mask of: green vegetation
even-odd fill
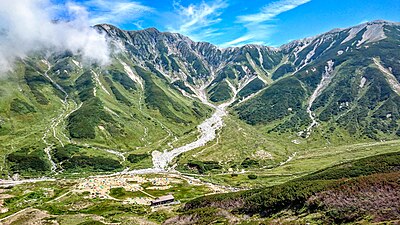
[[[115,122],[110,115],[104,111],[102,103],[99,98],[95,97],[84,102],[81,108],[71,114],[68,119],[68,129],[71,137],[76,138],[94,139],[96,136],[95,129],[99,126],[102,121],[108,123]]]
[[[253,174],[249,174],[248,177],[249,179],[253,180],[257,179],[258,176]]]
[[[212,84],[216,84],[221,82],[225,79],[227,78],[231,79],[235,79],[236,77],[235,71],[234,67],[228,66],[227,66],[219,73],[213,81]]]
[[[117,187],[119,188],[112,188],[110,191],[110,196],[111,196],[118,199],[124,199],[129,197],[133,197],[134,195],[134,193],[133,192],[129,192],[127,191],[122,187]]]
[[[128,161],[132,163],[137,163],[143,160],[147,159],[151,157],[149,154],[130,154],[127,158]]]
[[[55,161],[60,163],[71,158],[74,154],[79,152],[79,147],[72,145],[66,145],[65,147],[61,147],[61,146],[58,147],[53,150],[53,156]]]
[[[78,224],[79,225],[103,225],[105,224],[99,221],[86,221]]]
[[[336,166],[315,173],[283,184],[261,189],[225,194],[206,196],[186,203],[183,210],[192,215],[196,214],[194,210],[207,210],[211,207],[229,211],[234,214],[258,215],[264,218],[275,218],[278,214],[282,219],[286,216],[282,211],[289,211],[289,216],[299,219],[304,218],[304,214],[319,215],[308,222],[329,223],[349,223],[369,218],[376,222],[398,219],[395,208],[398,207],[398,202],[392,198],[398,194],[400,171],[399,152],[370,157]],[[215,215],[202,215],[206,220],[215,219]],[[380,210],[384,208],[388,210]]]
[[[95,84],[94,84],[92,76],[93,76],[91,71],[85,71],[75,82],[75,88],[79,91],[78,95],[81,101],[83,102],[94,97],[93,89],[95,88]]]
[[[223,102],[228,100],[232,98],[232,91],[230,87],[226,81],[223,81],[217,84],[208,92],[210,96],[210,100],[214,102]]]
[[[289,63],[281,65],[278,69],[276,69],[272,76],[272,79],[275,80],[280,78],[287,74],[295,71],[295,69],[292,64]]]
[[[238,92],[238,96],[244,98],[249,96],[254,93],[255,93],[260,90],[266,86],[263,81],[258,78],[255,78],[255,79],[245,86],[242,90]]]
[[[181,89],[182,90],[183,90],[189,94],[196,94],[187,86],[186,86],[184,82],[180,80],[178,80],[174,82],[173,81],[172,85],[177,87]]]
[[[151,108],[156,109],[165,117],[172,120],[176,123],[188,123],[191,115],[193,115],[193,111],[187,106],[183,104],[179,103],[175,100],[169,95],[154,81],[150,72],[146,71],[140,67],[136,66],[135,69],[139,75],[142,77],[146,84],[145,89],[145,98],[147,105]],[[181,112],[185,114],[189,117],[184,119],[176,112]]]
[[[235,108],[235,110],[239,117],[241,119],[252,125],[261,124],[265,124],[276,120],[281,119],[290,114],[294,114],[303,110],[304,110],[303,100],[306,93],[302,86],[300,81],[292,77],[290,78],[282,79],[272,85],[256,98],[251,99]]]
[[[226,212],[225,214],[223,210],[216,209],[211,207],[207,208],[203,208],[186,211],[184,212],[180,215],[176,217],[170,219],[165,222],[164,224],[176,224],[180,222],[178,221],[187,221],[193,224],[230,224],[228,219],[226,217],[225,219]]]
[[[241,165],[243,168],[256,167],[254,166],[258,167],[259,166],[259,162],[256,160],[248,158],[246,158],[241,164]]]
[[[110,78],[106,77],[105,76],[105,80],[110,88],[112,92],[118,101],[128,106],[132,106],[132,104],[114,85]]]
[[[42,105],[46,105],[50,102],[49,101],[46,97],[40,90],[43,85],[47,83],[47,80],[38,72],[38,68],[34,68],[30,66],[26,66],[25,71],[25,77],[24,75],[25,80],[29,87],[37,102]]]
[[[190,161],[185,165],[187,166],[189,170],[194,170],[199,173],[202,174],[206,173],[206,172],[214,170],[218,170],[222,168],[218,163],[219,162],[209,161],[203,161],[205,162],[199,161]]]
[[[304,180],[332,180],[344,178],[347,178],[370,175],[378,173],[389,173],[395,171],[400,171],[400,166],[399,168],[400,160],[400,152],[395,152],[369,157],[354,161],[345,163],[338,165],[313,173],[302,178]]]
[[[8,155],[6,159],[9,162],[11,171],[25,175],[38,174],[46,172],[50,170],[50,166],[49,163],[45,157],[43,150],[39,148],[35,147],[29,148],[23,148],[18,151],[12,153]]]
[[[129,76],[122,72],[116,69],[112,69],[108,71],[112,76],[112,79],[122,85],[125,89],[129,91],[136,90],[136,87],[134,82]]]
[[[68,160],[63,162],[63,167],[68,170],[73,171],[79,171],[83,169],[87,170],[88,169],[98,172],[109,171],[113,171],[118,170],[124,168],[118,160],[103,157],[95,156],[91,157],[82,155],[83,156],[76,155],[78,156],[73,156]]]
[[[65,172],[76,172],[85,171],[100,172],[113,171],[122,169],[122,164],[117,160],[101,155],[93,153],[89,155],[80,147],[73,145],[69,144],[64,147],[59,146],[52,151],[54,161],[59,164],[61,168],[67,171]]]
[[[10,104],[10,111],[14,112],[18,114],[25,114],[32,113],[36,112],[35,108],[31,105],[17,98],[14,98]]]

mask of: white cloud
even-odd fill
[[[86,10],[78,5],[68,4],[64,6],[70,18],[68,22],[62,21],[54,22],[55,10],[60,9],[48,1],[50,0],[0,0],[0,72],[4,72],[11,69],[15,60],[19,58],[23,58],[36,51],[43,50],[58,52],[68,50],[76,54],[82,55],[83,59],[90,62],[96,62],[102,64],[108,63],[109,59],[109,51],[108,44],[104,35],[100,34],[90,27],[88,20],[88,14]]]
[[[241,45],[249,43],[264,43],[268,37],[274,30],[275,26],[271,24],[265,24],[272,21],[280,14],[291,10],[297,7],[306,3],[310,2],[312,0],[280,0],[268,4],[263,7],[258,13],[247,15],[237,16],[237,22],[243,25],[247,30],[245,34],[240,37],[233,40],[225,43],[220,46],[225,47],[236,45]]]
[[[122,23],[130,23],[134,24],[137,19],[148,13],[154,12],[153,8],[146,6],[141,3],[136,1],[120,0],[89,0],[80,4],[85,7],[90,11],[89,19],[91,24],[109,23],[114,25],[118,25]]]
[[[250,23],[260,23],[274,19],[276,16],[282,13],[293,9],[303,4],[310,2],[312,0],[281,0],[279,1],[273,2],[263,7],[259,13],[249,15],[239,16],[238,18],[239,22]]]
[[[168,27],[169,31],[176,32],[189,36],[195,40],[201,40],[207,37],[219,34],[218,30],[210,27],[222,21],[220,17],[222,9],[226,8],[228,6],[226,2],[221,0],[218,0],[211,3],[202,2],[198,4],[191,4],[185,7],[180,4],[180,2],[174,1],[174,7],[177,15],[176,19],[177,23],[173,25]]]

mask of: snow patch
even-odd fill
[[[264,68],[263,62],[264,60],[263,61],[263,56],[261,52],[260,48],[258,48],[259,59],[261,67]]]
[[[73,59],[72,58],[72,62],[79,68],[82,69],[82,64],[79,62]]]
[[[362,88],[364,87],[367,81],[368,80],[364,77],[361,78],[363,79],[361,79],[359,87]]]
[[[118,61],[123,65],[125,71],[130,78],[135,82],[139,84],[142,90],[144,90],[144,86],[142,81],[140,77],[134,73],[130,67],[124,62],[121,60]]]
[[[101,82],[99,78],[99,76],[96,72],[92,70],[93,71],[91,71],[94,76],[94,78],[96,82],[100,87],[103,91],[109,95],[111,95]],[[94,88],[94,94],[96,97],[96,91]]]

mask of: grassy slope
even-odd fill
[[[265,188],[242,192],[210,196],[194,200],[185,205],[182,216],[191,215],[191,220],[195,220],[211,222],[220,219],[221,214],[215,213],[200,213],[204,211],[211,212],[227,210],[245,221],[253,220],[253,224],[261,224],[302,223],[322,224],[331,223],[348,223],[359,221],[366,223],[386,221],[398,221],[398,203],[395,199],[399,194],[399,152],[397,152],[360,159],[324,169],[304,177],[283,184]],[[262,217],[254,216],[250,219],[241,218],[241,214],[258,215]],[[225,220],[234,216],[225,213]],[[206,224],[206,222],[199,222],[199,224]]]
[[[68,119],[64,117],[73,110],[77,109],[80,103],[77,94],[86,88],[86,96],[91,95],[94,86],[97,90],[97,96],[100,101],[98,106],[90,108],[92,100],[85,98],[82,108],[72,114],[77,116],[77,121],[81,121],[81,126],[91,126],[94,130],[95,138],[73,139],[72,143],[80,147],[83,155],[98,156],[121,160],[121,158],[106,152],[107,149],[115,149],[122,152],[131,153],[149,153],[154,150],[170,149],[170,143],[175,146],[195,140],[198,132],[196,126],[210,113],[209,109],[198,103],[194,106],[192,101],[182,96],[175,90],[171,90],[164,81],[149,73],[152,81],[175,102],[184,105],[185,110],[173,112],[188,120],[184,125],[171,120],[160,114],[158,110],[148,107],[145,101],[145,94],[137,85],[136,89],[129,89],[128,85],[123,85],[104,70],[94,69],[99,76],[100,83],[106,88],[105,92],[92,77],[90,70],[88,79],[92,84],[76,91],[74,90],[75,82],[85,71],[75,66],[71,70],[72,60],[52,61],[53,68],[49,71],[49,75],[67,91],[71,97],[68,101],[68,110],[61,104],[60,99],[64,96],[48,81],[40,73],[44,73],[46,66],[40,62],[36,66],[41,70],[36,76],[45,81],[34,87],[46,96],[50,104],[44,105],[38,103],[24,80],[25,67],[22,63],[12,74],[2,77],[0,112],[1,125],[0,129],[1,151],[2,157],[23,147],[34,146],[37,152],[42,152],[46,146],[41,140],[45,132],[50,126],[52,120],[58,117],[63,113],[63,118],[55,129],[56,136],[65,144],[69,143]],[[16,98],[32,107],[34,111],[23,114],[12,112],[9,107]],[[146,168],[151,166],[151,159],[147,159],[134,165],[128,162],[121,162],[132,168]],[[83,112],[99,115],[104,115],[95,120],[90,124],[85,124],[88,119],[79,119]],[[0,162],[3,176],[7,176],[9,172],[9,165],[4,157]],[[53,137],[52,130],[47,137],[47,141],[53,145],[53,149],[60,145],[59,141]],[[122,66],[115,61],[108,69],[118,70],[124,72]],[[185,111],[196,107],[200,115],[193,113],[189,116]],[[68,70],[68,74],[59,74],[58,70]],[[119,97],[118,93],[125,97],[124,102]],[[47,161],[46,155],[41,153],[43,160]],[[32,62],[39,62],[36,58]],[[181,141],[178,137],[183,137]]]
[[[180,170],[188,173],[196,173],[196,170],[190,170],[184,165],[192,160],[205,162],[210,161],[219,162],[223,169],[207,171],[205,175],[198,175],[201,179],[215,183],[240,187],[259,186],[269,186],[279,184],[324,168],[342,163],[347,161],[389,152],[395,152],[400,150],[400,141],[396,140],[383,142],[377,142],[372,140],[356,139],[348,135],[346,136],[346,131],[339,132],[339,128],[328,143],[323,136],[323,132],[316,132],[308,139],[304,139],[300,138],[296,135],[290,135],[267,133],[270,128],[263,126],[251,126],[239,120],[233,116],[230,116],[225,119],[227,125],[220,131],[218,140],[214,141],[204,147],[186,153],[179,157],[178,161],[181,165]],[[247,157],[260,163],[246,168],[241,165]],[[273,159],[265,158],[263,161],[260,156],[256,154],[260,149],[272,155]],[[254,180],[248,178],[248,174],[257,174],[258,178]],[[243,174],[239,173],[236,177],[230,174],[242,171],[242,169],[247,171]],[[299,139],[300,144],[295,144],[291,142],[295,139]],[[288,162],[284,163],[289,157],[294,157]],[[268,154],[261,154],[265,157]],[[229,168],[233,169],[230,173]]]

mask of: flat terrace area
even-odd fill
[[[204,194],[211,193],[217,193],[220,191],[209,187],[207,187],[199,181],[189,179],[173,174],[157,175],[123,175],[110,177],[106,176],[91,177],[83,179],[79,179],[78,182],[71,191],[81,193],[86,193],[87,198],[92,198],[109,199],[131,204],[151,205],[151,201],[153,201],[160,197],[167,195],[173,195],[177,194],[178,197],[184,195],[190,196],[192,194],[186,192],[198,193],[200,192]]]

